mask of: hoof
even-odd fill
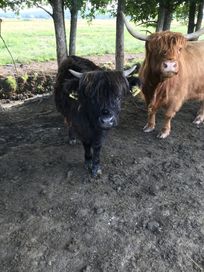
[[[203,124],[204,118],[204,117],[199,115],[194,119],[193,124],[200,125],[202,122]]]
[[[70,145],[75,145],[77,143],[76,139],[69,139],[68,142]]]
[[[92,169],[91,174],[93,178],[96,178],[101,176],[102,175],[102,171],[99,167],[99,169]]]
[[[166,138],[170,135],[170,131],[164,131],[166,132],[162,132],[157,135],[157,138],[161,139],[165,139]]]
[[[84,164],[86,169],[88,170],[92,170],[92,160],[91,159],[89,160],[85,160],[85,163]]]
[[[143,129],[144,132],[147,133],[152,131],[156,128],[153,126],[154,127],[148,126],[148,124],[146,124]]]

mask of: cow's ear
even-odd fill
[[[69,72],[76,77],[80,79],[82,77],[83,73],[78,72],[71,69],[69,69]]]

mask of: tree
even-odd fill
[[[5,9],[9,8],[15,11],[19,11],[21,9],[25,7],[30,7],[34,6],[42,8],[45,11],[52,17],[54,24],[55,33],[56,41],[56,48],[58,65],[66,58],[67,54],[66,34],[65,30],[64,11],[64,0],[15,0],[7,1],[3,0],[1,3],[1,7]],[[49,4],[52,8],[52,12],[43,7],[44,4],[47,5]]]
[[[203,15],[204,5],[204,0],[200,0],[202,1],[198,4],[198,12],[197,16],[196,29],[195,29],[196,31],[200,29],[202,24],[203,17],[204,13]]]
[[[134,22],[143,22],[141,23],[147,26],[154,26],[156,29],[156,31],[162,31],[170,29],[171,23],[173,16],[174,13],[178,6],[182,4],[184,0],[158,0],[160,1],[152,0],[140,0],[136,1],[126,1],[125,14],[130,15]]]
[[[189,5],[188,25],[188,33],[191,33],[195,31],[200,29],[201,27],[203,16],[204,0],[199,1],[191,0],[190,0]]]
[[[69,45],[69,55],[75,55],[76,53],[76,40],[77,26],[78,12],[78,8],[77,1],[73,0],[71,2],[70,9],[69,7],[71,16],[70,23],[70,28]]]
[[[161,0],[159,1],[158,12],[158,17],[156,31],[161,31],[170,30],[172,20],[173,16],[174,13],[176,9],[183,1],[184,0],[172,0],[174,1],[168,0]]]
[[[196,8],[196,1],[192,0],[194,1],[190,1],[189,5],[188,20],[188,31],[186,32],[191,33],[194,31],[195,25]]]
[[[140,0],[136,1],[126,1],[125,6],[125,14],[131,16],[131,19],[135,22],[139,22],[144,25],[149,26],[155,26],[157,21],[156,19],[158,12],[158,8],[157,10],[158,5],[158,1],[154,0],[148,0],[150,1],[144,0]]]
[[[124,25],[121,12],[124,8],[124,4],[123,0],[118,0],[117,14],[116,21],[116,52],[115,56],[116,70],[118,70],[122,71],[124,66]]]
[[[67,57],[67,50],[66,33],[65,29],[64,10],[64,4],[63,0],[49,0],[50,4],[52,7],[53,12],[54,13],[50,14],[53,19],[55,32],[56,44],[57,57],[58,65]]]
[[[190,33],[200,29],[202,24],[203,16],[204,0],[187,0],[183,2],[183,3],[176,11],[176,18],[179,20],[181,20],[188,24],[188,28],[187,32]]]
[[[158,16],[156,28],[156,32],[164,31],[163,30],[164,23],[166,10],[164,7],[165,6],[159,5],[158,10]]]
[[[90,8],[87,7],[87,1],[83,0],[65,0],[66,6],[67,7],[69,8],[71,16],[70,23],[70,27],[69,46],[69,55],[75,55],[76,51],[76,39],[77,29],[78,13],[80,9],[81,13],[81,14],[83,18],[85,18],[90,21],[95,17],[96,12],[103,12],[103,14],[106,10],[106,6],[112,1],[108,0],[89,0]]]

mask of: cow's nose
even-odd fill
[[[162,68],[163,72],[168,72],[166,73],[173,72],[177,72],[178,66],[177,62],[175,61],[164,61],[162,64]]]
[[[108,114],[104,114],[100,116],[99,119],[100,125],[105,128],[108,128],[113,126],[114,124],[115,119],[113,115]]]

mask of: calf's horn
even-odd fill
[[[134,37],[138,39],[143,41],[147,41],[149,40],[149,36],[139,33],[133,30],[129,23],[126,19],[124,13],[121,12],[123,20],[129,33]]]
[[[71,69],[69,69],[69,72],[73,75],[78,78],[81,78],[83,74],[83,73],[78,72]]]
[[[195,32],[184,35],[185,38],[190,41],[191,40],[195,40],[199,38],[199,35],[200,37],[203,33],[204,35],[204,27],[200,29]]]
[[[134,66],[127,70],[123,71],[123,75],[126,77],[130,75],[136,68],[136,65],[134,65]]]

